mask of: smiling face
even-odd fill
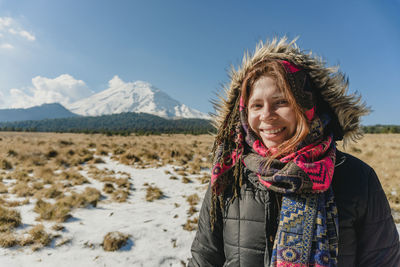
[[[264,145],[268,148],[275,148],[282,144],[285,141],[290,139],[294,134],[296,130],[297,122],[296,114],[294,109],[285,96],[276,85],[275,80],[267,76],[261,76],[254,84],[250,92],[250,93],[247,105],[248,109],[248,121],[251,128],[261,139]]]

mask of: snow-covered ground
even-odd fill
[[[197,207],[199,211],[206,186],[193,177],[192,183],[183,183],[180,175],[177,180],[169,179],[170,175],[166,171],[174,172],[174,166],[165,166],[157,168],[137,169],[119,163],[103,156],[104,163],[95,165],[100,169],[105,169],[129,173],[131,177],[131,182],[134,189],[126,203],[116,203],[105,200],[100,202],[96,208],[89,208],[75,209],[72,213],[73,217],[64,224],[63,239],[71,239],[66,245],[58,246],[56,245],[63,240],[55,240],[50,247],[46,247],[34,253],[29,247],[8,249],[0,248],[0,266],[16,267],[21,266],[81,267],[100,266],[184,266],[190,256],[190,247],[196,231],[189,232],[183,229],[182,225],[186,223],[188,217],[187,212],[190,207],[185,198],[196,193],[201,198]],[[101,246],[104,236],[110,231],[117,231],[131,235],[128,244],[118,251],[112,252],[105,252]],[[32,211],[34,203],[18,207],[22,216],[23,225],[19,231],[23,231],[27,226],[38,224],[35,219],[38,215]],[[146,189],[145,183],[159,187],[164,192],[164,198],[151,202],[145,201]],[[101,190],[103,184],[90,178],[84,169],[81,173],[87,177],[91,182],[90,186]],[[48,230],[55,223],[43,222]],[[396,226],[400,233],[400,223]]]
[[[62,234],[64,238],[71,238],[70,243],[57,247],[57,240],[50,246],[34,252],[29,247],[12,249],[0,248],[0,266],[30,266],[85,267],[96,266],[184,266],[190,256],[190,246],[196,231],[189,232],[183,229],[182,225],[186,223],[188,217],[187,212],[190,207],[185,197],[197,193],[202,200],[206,186],[193,178],[191,183],[183,183],[179,175],[177,180],[168,179],[171,175],[166,175],[165,170],[173,172],[173,166],[165,166],[157,168],[136,169],[111,160],[107,157],[103,157],[105,164],[96,164],[96,168],[125,172],[131,176],[131,182],[134,189],[126,203],[120,203],[100,201],[96,208],[84,208],[73,210],[71,219],[64,223],[65,230]],[[128,244],[118,251],[114,252],[105,252],[101,246],[104,236],[110,231],[117,231],[131,235]],[[19,208],[25,228],[30,225],[35,225],[39,223],[34,219],[39,216],[32,211],[34,204],[30,204]],[[158,187],[164,192],[164,198],[151,202],[145,201],[146,189],[145,183]],[[90,187],[95,187],[101,190],[103,184],[86,176],[91,182]],[[55,223],[42,222],[48,230]],[[201,203],[200,199],[196,209],[200,209]]]

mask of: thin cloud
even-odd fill
[[[23,30],[19,32],[19,35],[25,38],[30,41],[35,41],[36,39],[36,37],[30,33],[24,30]]]
[[[22,89],[14,88],[9,91],[10,99],[10,103],[9,107],[14,108],[26,108],[47,103],[59,103],[66,107],[71,103],[89,96],[93,94],[94,92],[88,88],[84,81],[75,79],[74,77],[68,74],[63,74],[53,79],[39,76],[33,77],[32,82],[33,86],[26,89]]]
[[[14,47],[14,46],[8,43],[2,43],[4,44],[0,44],[0,48],[3,49],[13,49]]]
[[[17,41],[18,37],[21,39],[29,41],[35,41],[36,39],[35,35],[32,33],[21,27],[19,23],[14,19],[10,17],[0,17],[0,38],[3,39],[7,40],[7,42],[13,41]],[[9,48],[8,46],[2,47],[4,46],[0,46],[0,48]]]
[[[10,26],[12,22],[12,19],[9,17],[0,17],[0,30],[1,30]]]
[[[8,32],[14,35],[18,34],[18,33],[15,29],[11,28],[10,29],[9,27]]]
[[[14,35],[18,35],[30,41],[35,41],[35,36],[28,32],[24,30],[17,30],[13,28],[11,28],[7,31],[10,33]]]

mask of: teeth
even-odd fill
[[[269,134],[273,134],[283,131],[284,128],[279,128],[281,129],[271,130],[263,130],[264,133]]]

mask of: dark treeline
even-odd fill
[[[41,132],[61,132],[84,133],[101,133],[109,135],[119,134],[120,135],[129,135],[131,132],[139,135],[168,133],[203,134],[215,132],[214,128],[209,120],[199,119],[165,119],[154,115],[143,113],[134,113],[130,112],[126,113],[99,116],[93,117],[80,117],[56,119],[35,120],[12,122],[6,122],[0,123],[0,131],[18,131]]]
[[[377,124],[379,125],[365,126],[363,126],[363,129],[364,133],[400,133],[400,125],[381,125]]]

